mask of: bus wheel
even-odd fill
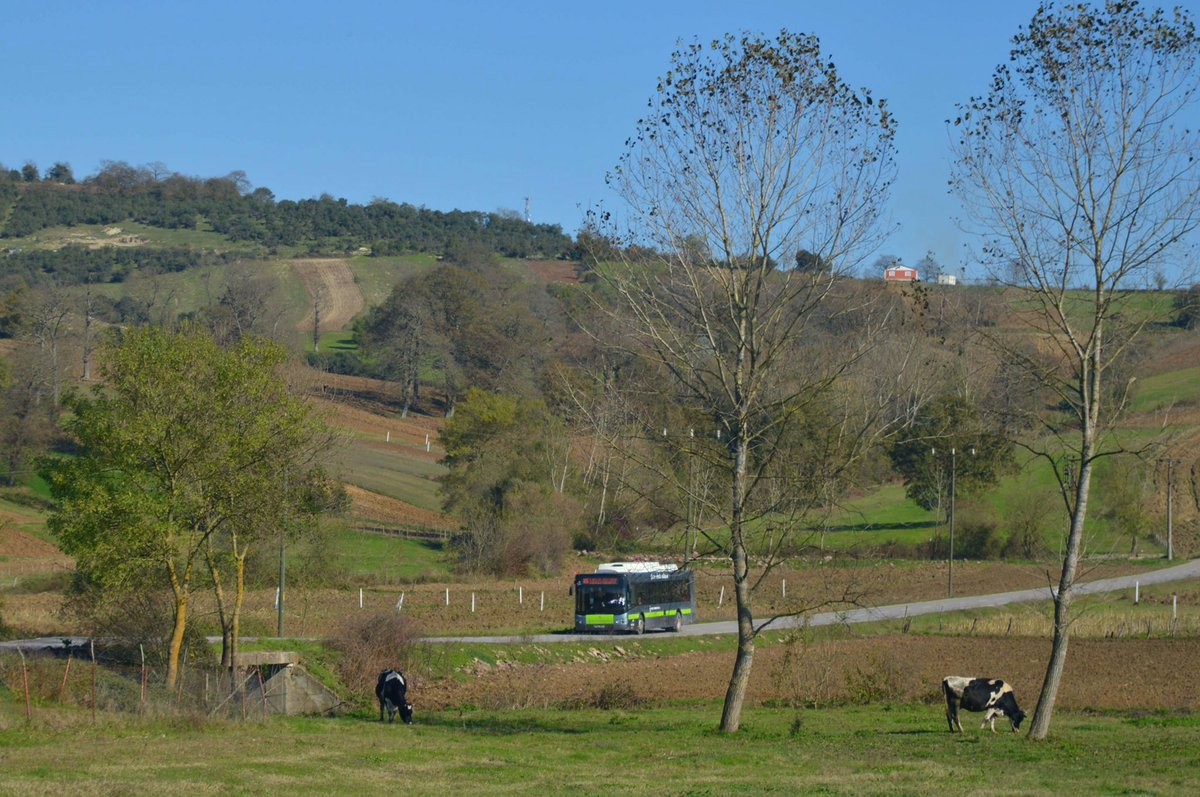
[[[677,633],[681,631],[683,622],[682,621],[682,616],[680,612],[676,612],[674,616],[672,630]]]
[[[633,633],[636,635],[640,635],[644,633],[645,629],[645,621],[644,616],[639,615],[633,626]]]

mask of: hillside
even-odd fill
[[[446,283],[451,291],[475,291],[472,301],[495,299],[506,311],[466,306],[479,319],[463,318],[473,350],[457,353],[480,361],[474,377],[484,386],[512,378],[514,363],[575,357],[580,346],[551,296],[556,290],[585,288],[578,262],[547,257],[514,258],[431,237],[395,255],[396,242],[372,249],[372,233],[353,232],[360,221],[401,225],[437,221],[455,227],[461,220],[414,214],[400,206],[348,207],[326,197],[306,204],[302,211],[284,203],[227,194],[190,199],[191,222],[165,224],[161,212],[182,207],[184,192],[169,197],[165,180],[140,177],[134,187],[114,187],[100,178],[80,186],[9,186],[7,220],[0,284],[33,286],[48,278],[63,280],[70,302],[91,296],[93,323],[104,326],[151,322],[170,315],[220,319],[219,311],[244,299],[259,303],[247,329],[275,336],[299,355],[313,349],[312,332],[319,319],[320,356],[360,369],[358,376],[297,365],[294,378],[330,423],[344,434],[333,465],[346,484],[352,512],[347,525],[453,530],[458,522],[441,513],[439,431],[450,406],[442,373],[426,369],[419,375],[424,384],[415,399],[406,397],[398,382],[363,375],[378,365],[348,335],[352,326],[388,300],[399,281],[445,272],[448,263],[463,264],[457,280],[487,278],[478,283]],[[1157,458],[1176,460],[1175,543],[1190,551],[1198,536],[1190,470],[1200,434],[1200,335],[1181,329],[1160,326],[1153,331],[1133,368],[1132,410],[1122,428],[1131,441],[1166,431],[1170,435]],[[830,525],[841,530],[821,535],[820,544],[832,550],[859,551],[897,541],[914,546],[939,531],[935,514],[914,508],[893,480],[854,495]],[[1047,489],[1045,479],[1023,470],[975,503],[1000,506]],[[268,228],[294,212],[305,218],[298,247],[251,236],[238,226],[255,218]],[[1120,532],[1107,530],[1112,523],[1103,482],[1095,494],[1096,550],[1117,553]],[[1165,516],[1164,474],[1149,469],[1144,500],[1147,516]],[[100,223],[48,226],[51,208],[68,216],[86,209],[111,216]],[[75,340],[64,338],[67,374],[77,382],[81,374]],[[1017,314],[992,312],[980,320],[1017,333]],[[952,294],[986,306],[989,289],[962,285]],[[541,235],[541,231],[491,219],[487,227]],[[69,310],[67,327],[78,336],[83,314]],[[517,389],[539,388],[537,374],[529,372]],[[102,266],[107,281],[88,285],[85,278]],[[1160,550],[1161,542],[1150,539],[1142,550]],[[471,246],[491,245],[479,237]]]

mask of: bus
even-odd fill
[[[576,632],[606,632],[621,631],[640,634],[649,629],[681,630],[683,624],[696,622],[694,573],[690,570],[680,569],[675,565],[652,562],[613,562],[599,565],[594,573],[576,574],[573,590],[576,602],[575,627]]]

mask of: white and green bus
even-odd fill
[[[694,574],[691,570],[679,569],[676,565],[653,562],[615,562],[599,565],[595,573],[577,574],[573,583],[576,604],[575,627],[576,632],[608,632],[621,631],[640,634],[649,629],[681,630],[683,624],[696,622]]]

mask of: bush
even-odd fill
[[[1045,542],[1048,519],[1056,517],[1056,511],[1061,512],[1061,500],[1052,492],[1028,495],[1024,500],[1011,507],[1008,512],[1007,517],[1010,534],[1002,550],[1002,556],[1007,559],[1013,558],[1029,560],[1043,559],[1050,552]]]
[[[956,558],[984,560],[989,559],[998,559],[1004,546],[1004,540],[994,520],[976,517],[967,519],[961,524],[955,552]]]
[[[532,573],[551,574],[560,570],[570,548],[572,539],[579,536],[575,529],[580,515],[578,504],[572,496],[542,490],[539,486],[524,484],[512,489],[508,498],[509,507],[502,517],[488,516],[469,521],[467,531],[454,537],[451,543],[459,560],[459,569],[465,572],[483,572],[498,576],[524,576]]]
[[[846,674],[846,701],[853,705],[869,705],[887,702],[902,694],[900,673],[896,662],[889,656],[873,656],[869,662],[859,665]]]
[[[634,690],[629,683],[617,681],[605,683],[589,696],[579,697],[559,702],[558,707],[564,710],[579,710],[596,709],[606,711],[636,711],[648,707],[648,701]]]
[[[1000,531],[998,522],[989,509],[978,503],[970,501],[960,501],[956,515],[956,527],[954,543],[954,558],[959,559],[973,559],[978,560],[999,559],[1005,543],[1005,535]]]
[[[333,633],[330,644],[340,655],[334,667],[337,675],[351,692],[367,697],[372,697],[379,673],[387,669],[405,670],[413,660],[413,652],[417,634],[412,623],[398,613],[386,612],[365,615],[350,614]]]

